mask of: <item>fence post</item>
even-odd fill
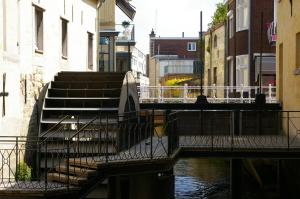
[[[244,85],[242,84],[241,83],[240,96],[241,103],[243,103],[243,97],[244,89]]]
[[[19,157],[19,153],[18,152],[19,148],[18,144],[19,146],[19,142],[18,138],[20,137],[16,137],[16,173],[20,172],[18,171],[19,169],[18,161]],[[18,179],[15,180],[18,181]]]
[[[227,90],[226,95],[226,101],[228,104],[229,100],[229,88],[230,87],[226,86],[226,92]]]
[[[288,151],[290,148],[290,138],[289,125],[289,120],[290,120],[289,116],[289,112],[287,112],[287,136],[288,136],[287,140],[288,144],[287,142],[288,146]]]
[[[268,100],[270,104],[272,100],[271,101],[272,97],[272,86],[270,83],[268,89],[269,100]]]
[[[251,103],[251,86],[249,86],[248,93],[248,102]]]
[[[188,93],[188,84],[185,83],[184,86],[184,93],[183,91],[184,95],[183,98],[184,96],[184,103],[187,103]]]
[[[213,89],[212,87],[213,95],[213,97],[215,101],[216,95],[216,84],[213,84]]]

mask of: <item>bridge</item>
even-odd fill
[[[64,72],[57,75],[49,85],[46,93],[40,118],[40,131],[38,136],[16,137],[0,136],[0,196],[9,198],[23,196],[31,197],[64,198],[86,198],[99,183],[107,187],[107,179],[114,176],[154,172],[167,172],[172,169],[178,158],[186,156],[237,158],[299,158],[300,147],[299,132],[299,126],[300,112],[286,111],[281,111],[278,104],[270,103],[261,107],[254,103],[244,104],[219,104],[197,105],[190,103],[170,103],[138,104],[137,91],[132,82],[130,74],[111,74]]]

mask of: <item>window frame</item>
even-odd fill
[[[242,84],[244,85],[242,86],[249,86],[249,75],[250,71],[249,66],[249,59],[248,55],[238,55],[240,56],[236,56],[236,85],[239,86]],[[245,80],[245,72],[247,72],[247,76]],[[241,77],[243,77],[243,81],[241,81]],[[245,61],[244,63],[242,62]]]
[[[187,45],[187,51],[192,52],[193,52],[197,51],[196,42],[188,42]]]
[[[250,11],[249,0],[236,0],[236,32],[243,31],[243,30],[247,30],[249,29],[250,15]],[[247,17],[245,20],[245,11],[247,11]],[[246,22],[246,24],[243,23]]]
[[[44,15],[45,9],[42,8],[37,5],[33,4],[34,10],[34,49],[36,53],[43,54],[44,50]],[[39,15],[40,13],[39,17],[41,17],[41,19],[38,24],[38,13]]]
[[[69,21],[66,19],[62,17],[60,18],[61,22],[61,57],[64,59],[68,59],[68,25]],[[65,28],[66,28],[64,33],[64,25],[66,25]]]
[[[89,70],[93,70],[94,64],[94,59],[93,61],[94,57],[94,34],[90,32],[87,32],[88,42],[87,58],[87,62],[88,68]]]

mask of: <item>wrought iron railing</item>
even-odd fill
[[[139,112],[129,112],[115,117],[108,114],[100,114],[88,122],[84,123],[74,120],[67,120],[68,117],[64,117],[40,138],[32,137],[0,137],[0,190],[16,190],[21,189],[47,191],[54,191],[60,189],[68,190],[75,189],[73,181],[84,177],[88,169],[97,170],[98,168],[109,167],[114,164],[158,160],[171,160],[181,149],[188,150],[210,152],[236,151],[241,152],[262,152],[271,150],[282,152],[294,152],[300,150],[300,112],[292,111],[264,111],[260,110],[244,111],[235,110],[225,111],[198,110],[194,111],[171,111],[161,112],[153,110],[144,110]],[[61,182],[55,183],[52,176],[56,176],[56,180]]]

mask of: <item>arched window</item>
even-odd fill
[[[214,48],[216,48],[218,44],[217,45],[218,41],[217,35],[215,35],[214,38]]]

